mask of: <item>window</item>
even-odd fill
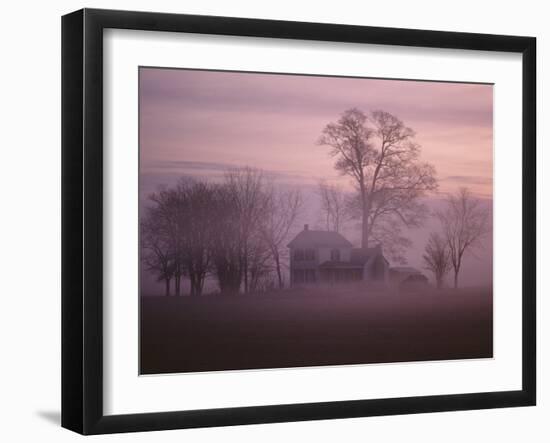
[[[336,262],[340,261],[340,250],[338,249],[332,249],[331,252],[331,261],[336,261]]]
[[[304,260],[304,251],[301,249],[296,249],[294,253],[294,258],[296,261],[300,261]]]
[[[312,249],[306,249],[305,252],[305,260],[311,261],[315,260],[315,251]]]

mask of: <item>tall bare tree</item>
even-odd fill
[[[445,275],[451,270],[451,259],[450,250],[447,241],[439,234],[435,232],[432,232],[429,237],[423,256],[423,261],[426,269],[427,269],[433,273],[438,290],[442,287]]]
[[[252,235],[259,229],[261,220],[267,208],[268,200],[263,173],[259,170],[248,167],[228,171],[225,176],[225,181],[224,185],[231,196],[231,200],[235,206],[236,211],[236,215],[238,219],[241,267],[245,293],[249,291],[249,276],[251,255],[255,248],[251,240],[259,237]]]
[[[177,185],[177,204],[183,207],[179,210],[180,240],[181,249],[178,253],[186,275],[190,282],[190,295],[197,296],[202,294],[205,279],[211,263],[211,254],[212,226],[210,222],[213,215],[216,202],[212,186],[206,183],[184,180]]]
[[[384,227],[401,224],[410,227],[420,226],[427,212],[425,206],[420,203],[420,198],[428,192],[436,189],[435,169],[431,164],[420,162],[421,147],[414,141],[415,132],[394,115],[384,111],[374,111],[367,115],[355,107],[344,112],[337,122],[329,123],[323,130],[318,143],[329,147],[331,156],[336,159],[335,167],[341,174],[351,177],[357,193],[354,205],[350,206],[355,210],[357,218],[361,221],[362,247],[367,248],[371,239],[378,241],[387,231]],[[394,245],[396,254],[406,243]],[[385,235],[388,242],[393,239]],[[390,246],[384,243],[385,250]]]
[[[214,212],[212,218],[208,221],[212,227],[212,234],[211,243],[213,275],[216,279],[221,293],[229,295],[238,293],[241,287],[243,271],[242,266],[240,236],[241,231],[238,214],[237,207],[234,201],[235,197],[225,185],[218,185],[216,188]]]
[[[274,281],[273,274],[274,266],[269,246],[264,238],[262,230],[261,228],[254,231],[249,242],[249,248],[248,271],[249,276],[248,281],[248,292],[262,292]]]
[[[299,190],[293,190],[281,193],[277,193],[272,189],[269,195],[266,214],[265,212],[262,223],[262,237],[269,250],[277,276],[278,286],[282,289],[284,285],[282,266],[282,260],[286,252],[286,242],[299,214],[302,204],[302,196]]]
[[[325,229],[328,231],[340,232],[344,226],[347,217],[346,206],[346,201],[345,194],[339,186],[327,183],[325,179],[318,182],[318,192],[321,204],[321,215]]]
[[[445,210],[439,212],[438,216],[443,229],[443,234],[448,246],[450,253],[450,259],[454,274],[454,288],[458,288],[458,279],[461,267],[465,254],[483,246],[483,240],[487,234],[491,232],[490,217],[490,208],[483,205],[481,201],[473,196],[468,188],[461,188],[457,193],[449,196],[447,200],[447,206]]]

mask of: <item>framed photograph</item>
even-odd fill
[[[535,78],[536,43],[535,38],[236,18],[83,9],[62,17],[62,255],[62,426],[83,434],[94,434],[535,405],[536,237]]]

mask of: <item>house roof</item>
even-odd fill
[[[304,230],[297,234],[296,236],[287,246],[291,248],[302,247],[352,247],[352,244],[340,234],[334,231],[325,231],[304,229]]]

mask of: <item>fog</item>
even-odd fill
[[[420,201],[427,206],[426,217],[419,228],[403,228],[403,233],[412,243],[402,254],[406,264],[420,270],[433,281],[433,276],[423,268],[422,254],[430,233],[441,229],[434,213],[444,208],[446,196],[465,186],[488,208],[492,209],[493,112],[493,85],[260,74],[150,68],[140,68],[140,215],[150,205],[149,196],[160,188],[175,186],[182,177],[190,177],[202,182],[219,183],[227,172],[244,167],[258,168],[279,192],[299,188],[303,201],[300,213],[289,233],[289,241],[306,225],[323,230],[317,184],[322,179],[349,194],[355,189],[352,180],[335,169],[335,159],[330,156],[327,148],[317,144],[324,126],[336,120],[347,108],[356,107],[366,112],[381,109],[393,113],[415,132],[415,142],[421,146],[420,160],[435,167],[438,189],[423,196]],[[492,284],[492,235],[487,235],[480,247],[466,252],[460,273],[460,287],[485,286]],[[140,275],[142,295],[162,294],[162,283],[142,263]],[[356,248],[361,245],[361,233],[358,220],[345,222],[341,232]],[[217,292],[214,278],[207,276],[203,293]],[[391,265],[402,265],[385,254]],[[187,293],[188,282],[183,279],[183,292]],[[288,270],[283,266],[287,283]]]

